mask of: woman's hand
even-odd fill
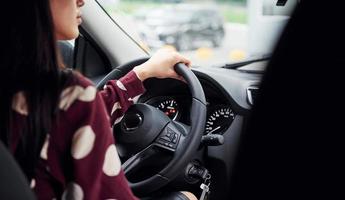
[[[137,75],[139,79],[143,81],[148,78],[154,77],[159,78],[173,78],[181,80],[183,80],[183,78],[176,73],[174,69],[174,66],[178,63],[183,63],[189,67],[190,67],[191,63],[188,59],[184,57],[175,51],[168,49],[161,49],[156,52],[149,60],[142,64],[134,68],[133,70]]]

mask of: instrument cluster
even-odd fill
[[[205,127],[205,134],[222,134],[229,128],[235,117],[235,114],[233,110],[230,105],[220,104],[216,104],[214,105],[208,104],[207,109],[207,117]],[[187,97],[183,98],[184,97],[164,96],[154,97],[145,102],[155,107],[160,110],[167,115],[170,119],[178,121],[182,121],[184,123],[183,119],[189,119],[189,109],[190,105],[185,105],[191,102],[185,101]]]

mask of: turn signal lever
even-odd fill
[[[201,140],[201,144],[208,146],[218,146],[224,144],[224,139],[223,135],[215,134],[211,134],[203,136],[202,136]]]

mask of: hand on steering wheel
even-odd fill
[[[140,80],[143,81],[147,79],[148,78],[156,77],[157,78],[172,78],[184,81],[184,79],[179,75],[175,72],[174,66],[178,63],[182,63],[189,67],[191,66],[191,61],[186,58],[177,52],[169,49],[160,49],[147,61],[144,63],[140,65],[135,67],[133,70],[137,75]]]

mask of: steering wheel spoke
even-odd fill
[[[122,164],[122,167],[126,175],[126,176],[130,176],[132,174],[137,172],[145,161],[148,160],[153,157],[158,153],[157,150],[158,149],[152,148],[153,146],[151,145],[133,156],[126,161],[126,162]]]
[[[180,141],[183,141],[185,134],[186,133],[181,132],[174,122],[172,120],[170,123],[166,125],[166,126],[161,133],[157,138],[155,141],[154,145],[158,146],[169,151],[174,152],[178,149]]]

